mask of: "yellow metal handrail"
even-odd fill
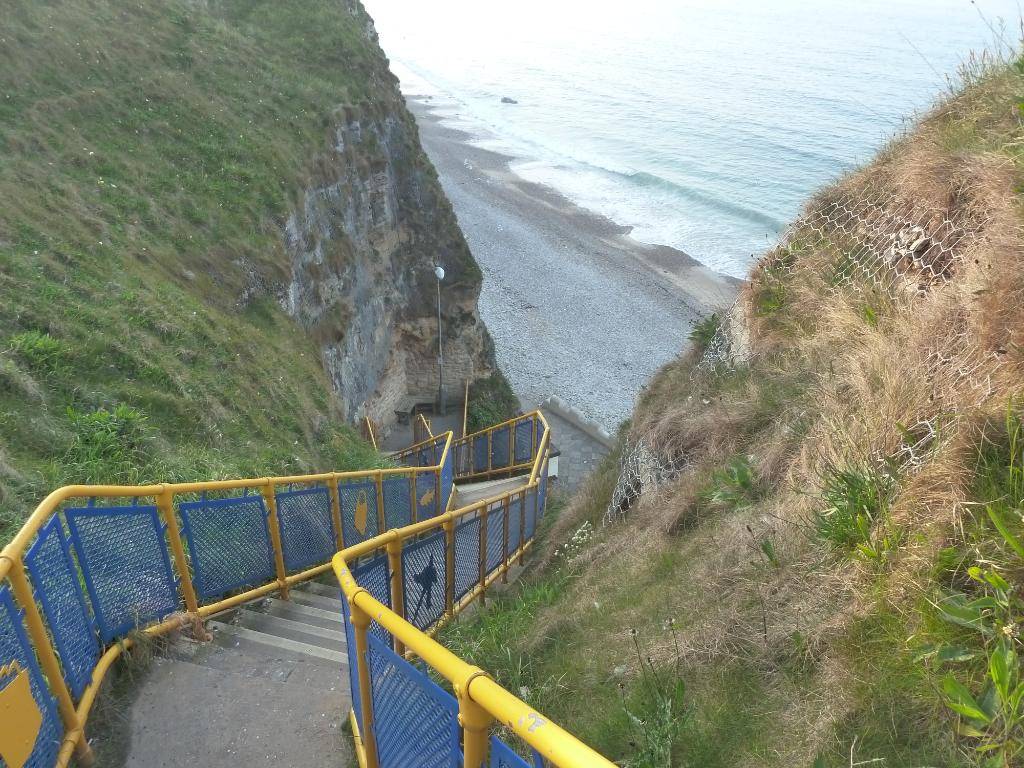
[[[513,554],[507,552],[507,527],[503,544],[504,562],[485,580],[482,571],[480,583],[457,603],[448,588],[445,616],[428,632],[420,631],[399,614],[403,603],[394,586],[403,582],[401,558],[390,558],[392,565],[392,603],[397,611],[380,602],[356,583],[348,562],[382,549],[391,554],[401,552],[402,542],[441,528],[447,532],[447,563],[454,561],[454,531],[457,520],[477,514],[485,521],[489,507],[519,495],[522,505],[530,492],[537,494],[548,453],[549,431],[542,413],[533,414],[544,431],[526,485],[415,525],[396,529],[339,552],[332,560],[333,569],[349,606],[350,619],[355,635],[355,661],[359,678],[359,693],[363,722],[357,722],[354,709],[351,718],[358,759],[362,768],[378,768],[374,730],[370,675],[367,661],[368,629],[372,620],[391,633],[396,652],[404,651],[420,658],[451,684],[459,705],[459,721],[463,729],[464,766],[480,768],[487,754],[489,727],[496,721],[507,726],[552,764],[561,768],[589,767],[614,768],[611,763],[489,678],[483,671],[464,662],[431,638],[442,624],[483,594],[490,583],[506,574],[514,561],[520,561],[532,542],[524,541]],[[522,421],[522,417],[500,424],[497,428]]]
[[[493,721],[501,721],[557,767],[612,765],[487,677],[481,670],[469,666],[431,639],[443,623],[483,596],[496,579],[504,579],[532,544],[524,531],[528,498],[534,499],[534,531],[541,502],[541,482],[549,447],[549,430],[540,412],[513,419],[457,442],[472,445],[473,438],[487,434],[489,450],[494,432],[508,426],[511,435],[509,461],[513,462],[516,426],[531,418],[531,462],[502,468],[501,473],[530,472],[522,486],[449,512],[442,510],[442,475],[454,460],[456,441],[450,431],[397,453],[398,459],[438,457],[433,465],[277,477],[130,486],[66,486],[48,494],[0,554],[0,584],[8,582],[16,602],[24,611],[24,623],[47,684],[55,699],[65,731],[55,765],[68,766],[74,752],[84,766],[94,762],[84,729],[103,679],[116,659],[134,644],[132,635],[122,637],[102,651],[76,704],[66,682],[29,579],[24,557],[37,534],[69,499],[126,498],[153,498],[164,527],[180,597],[186,610],[138,629],[150,638],[199,623],[209,616],[276,592],[286,599],[289,587],[333,570],[346,598],[356,639],[353,659],[360,677],[360,696],[368,697],[367,630],[371,617],[392,633],[395,650],[417,655],[451,683],[457,697],[464,734],[465,765],[480,768],[487,749],[487,731]],[[176,496],[245,489],[260,492],[267,510],[269,536],[274,558],[274,578],[262,585],[204,604],[198,599],[175,507]],[[444,614],[427,632],[420,631],[357,585],[347,565],[362,555],[386,551],[391,569],[391,602],[402,611],[402,543],[443,529],[448,549]],[[378,495],[379,530],[383,530],[383,481],[394,475],[410,475],[412,489],[421,473],[435,476],[438,516],[417,521],[415,493],[410,503],[413,523],[346,547],[338,482],[359,481],[373,483]],[[337,552],[332,561],[292,574],[286,572],[276,504],[276,488],[294,485],[328,485]],[[503,510],[502,563],[488,573],[481,561],[479,582],[457,600],[453,588],[454,544],[457,521],[478,515],[484,532],[489,510]],[[377,768],[374,734],[367,716],[372,716],[372,704],[364,700],[362,724],[353,721],[356,750],[363,765]],[[510,553],[509,508],[515,502],[520,514],[518,547]]]
[[[367,441],[372,445],[375,450],[379,450],[375,427],[373,422],[368,415],[363,420],[364,431],[366,434]]]
[[[426,442],[434,437],[430,421],[421,413],[418,413],[414,421],[414,440]]]
[[[511,476],[536,469],[536,456],[525,462],[515,463],[517,431],[516,427],[524,422],[532,421],[531,440],[531,457],[533,453],[532,446],[536,444],[538,425],[547,431],[547,423],[539,410],[521,415],[454,440],[456,477],[463,481],[475,479],[481,480],[504,476]],[[495,468],[491,464],[495,442],[495,434],[504,429],[508,430],[507,443],[509,465]],[[481,437],[486,437],[487,466],[483,468],[474,466],[474,443]]]
[[[131,636],[122,637],[102,653],[76,707],[29,581],[24,556],[37,533],[68,499],[124,498],[154,498],[165,527],[173,565],[186,611],[139,629],[147,636],[155,637],[200,621],[212,615],[275,592],[286,598],[289,587],[324,574],[331,569],[330,561],[290,576],[285,571],[273,489],[284,485],[328,483],[331,490],[332,521],[338,549],[344,549],[338,482],[352,480],[373,481],[381,500],[383,479],[391,476],[433,474],[439,489],[442,469],[450,454],[453,435],[449,432],[430,441],[435,443],[444,438],[438,462],[430,467],[407,467],[273,477],[128,486],[106,485],[82,485],[64,486],[50,493],[36,508],[12,539],[0,552],[0,584],[9,583],[16,602],[24,611],[25,626],[48,685],[55,699],[64,728],[64,735],[56,765],[62,768],[70,763],[72,752],[84,766],[93,764],[92,752],[84,733],[84,726],[106,673],[117,658],[134,644]],[[268,530],[274,558],[275,579],[265,584],[202,606],[198,601],[174,507],[174,496],[240,489],[258,490],[264,499],[268,510]],[[377,509],[383,519],[383,504]]]

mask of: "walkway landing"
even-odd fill
[[[351,741],[342,729],[350,707],[345,635],[337,589],[311,582],[292,589],[289,602],[270,597],[206,622],[214,642],[198,643],[182,638],[175,639],[167,653],[157,658],[141,684],[139,694],[130,711],[130,745],[126,765],[130,768],[167,768],[187,765],[208,768],[236,768],[247,765],[272,765],[276,768],[301,768],[348,765],[352,757]]]
[[[415,440],[413,427],[411,423],[403,425],[397,423],[392,425],[380,445],[381,450],[385,452],[401,451],[414,444]],[[450,408],[445,416],[437,415],[427,415],[433,434],[438,435],[447,431],[452,431],[456,437],[460,437],[462,433],[462,406],[458,408]]]
[[[450,508],[458,509],[491,497],[509,492],[528,484],[529,474],[510,478],[457,485],[454,492],[455,496]]]
[[[560,453],[558,460],[558,484],[570,493],[574,492],[597,467],[614,447],[614,439],[598,424],[556,396],[552,396],[538,406],[550,426],[554,446]]]

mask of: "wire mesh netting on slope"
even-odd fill
[[[859,289],[914,303],[949,284],[986,245],[985,218],[970,208],[957,213],[901,197],[880,185],[827,193],[808,214],[794,223],[755,268],[755,280],[763,290],[783,289],[801,268],[816,269],[829,294]],[[926,350],[926,377],[933,393],[927,415],[903,429],[902,442],[893,455],[877,458],[902,470],[912,471],[923,465],[936,447],[941,430],[965,407],[981,406],[995,391],[993,379],[1001,365],[1000,350],[981,349],[963,311],[949,329]],[[606,522],[621,518],[639,498],[678,474],[688,464],[685,457],[661,455],[651,434],[631,435],[622,454],[619,478],[606,513]],[[751,354],[743,295],[731,309],[721,315],[715,331],[690,375],[695,379],[748,364]],[[821,274],[822,267],[804,264],[800,256],[812,253],[829,257],[813,259],[815,264],[829,263],[829,274]]]

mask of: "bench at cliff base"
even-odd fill
[[[208,617],[272,594],[286,600],[291,586],[333,573],[342,592],[350,663],[338,673],[348,678],[354,704],[350,716],[358,761],[363,767],[410,768],[425,766],[613,766],[609,762],[432,639],[434,632],[524,560],[546,507],[549,428],[541,413],[535,412],[458,439],[446,431],[394,455],[392,468],[281,477],[127,486],[65,486],[47,496],[0,554],[0,766],[41,768],[94,763],[86,733],[89,715],[105,676],[117,658],[143,635],[153,637],[196,626]],[[455,509],[458,484],[520,477],[522,481],[494,496]],[[498,726],[511,743],[497,737]]]

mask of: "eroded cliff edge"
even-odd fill
[[[6,4],[0,46],[0,486],[0,533],[9,531],[54,487],[68,483],[128,483],[235,476],[260,476],[368,466],[371,461],[349,426],[365,414],[387,423],[399,403],[433,399],[436,392],[436,262],[448,272],[442,289],[446,378],[454,400],[466,378],[489,374],[493,358],[489,338],[475,310],[481,277],[440,188],[367,15],[358,3],[339,0],[294,3],[277,0],[89,0],[67,0],[57,5],[15,0]]]
[[[313,335],[321,350],[326,371],[349,419],[366,415],[386,423],[406,396],[430,400],[437,387],[436,263],[447,271],[442,290],[446,392],[458,393],[463,381],[488,374],[493,368],[493,347],[476,309],[482,279],[431,164],[420,146],[417,129],[378,45],[372,22],[358,2],[346,3],[376,54],[371,97],[365,102],[340,108],[324,148],[313,161],[309,183],[286,223],[284,238],[291,273],[281,305]]]

